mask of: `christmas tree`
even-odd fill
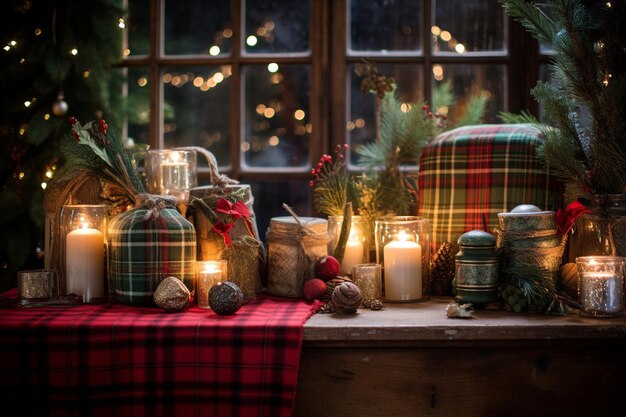
[[[0,196],[0,291],[14,285],[17,270],[43,267],[43,199],[47,183],[63,169],[60,147],[61,140],[66,140],[70,129],[68,118],[70,114],[85,120],[105,117],[110,124],[119,128],[119,113],[111,113],[112,109],[121,110],[121,95],[115,91],[121,92],[121,76],[110,68],[121,58],[121,32],[124,25],[124,12],[120,0],[95,0],[87,2],[75,0],[49,2],[25,0],[3,2],[0,6],[0,42],[3,49],[0,53],[0,90],[3,94],[0,116],[0,137],[2,141],[0,175],[2,190]]]

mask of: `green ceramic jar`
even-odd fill
[[[471,303],[478,306],[498,301],[498,288],[499,284],[498,267],[498,260],[496,250],[496,238],[490,234],[479,230],[474,230],[463,234],[458,238],[459,251],[455,256],[455,279],[456,301],[460,303]]]

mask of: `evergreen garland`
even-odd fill
[[[0,139],[3,143],[0,157],[4,162],[0,166],[0,266],[0,291],[15,285],[16,270],[43,267],[43,208],[44,184],[61,170],[64,161],[60,151],[60,143],[70,130],[66,116],[72,114],[80,118],[91,119],[104,116],[113,124],[119,126],[119,115],[110,113],[110,109],[119,108],[120,93],[110,94],[110,88],[121,92],[120,79],[115,77],[110,67],[121,57],[121,30],[118,26],[119,19],[125,16],[119,0],[98,0],[88,1],[68,0],[46,1],[17,0],[0,3],[0,55],[0,90],[4,99],[0,102]],[[51,110],[61,91],[69,108],[67,115],[56,115]],[[75,48],[77,53],[73,56],[70,51]]]
[[[417,209],[417,200],[418,192],[416,175],[404,168],[418,165],[420,154],[425,144],[434,137],[446,130],[461,126],[480,123],[485,113],[488,96],[486,92],[477,89],[467,98],[465,106],[459,106],[453,94],[451,84],[447,81],[436,88],[433,94],[434,109],[444,109],[457,106],[457,120],[450,120],[445,112],[431,111],[431,107],[424,101],[408,105],[397,100],[395,94],[395,87],[384,94],[380,108],[380,122],[378,140],[362,147],[358,152],[361,157],[361,163],[368,175],[376,183],[375,187],[379,189],[381,207],[379,211],[385,214],[407,215],[414,214]]]
[[[576,188],[578,194],[620,194],[626,192],[626,143],[624,136],[626,123],[626,3],[585,0],[548,0],[545,14],[538,7],[523,0],[500,0],[508,14],[520,22],[536,38],[550,43],[555,52],[551,59],[550,69],[553,81],[549,84],[539,82],[532,92],[536,99],[543,104],[547,117],[556,130],[547,125],[538,124],[545,137],[545,143],[539,150],[539,154],[553,173],[567,184]],[[579,116],[581,110],[588,113],[588,123]]]
[[[346,168],[344,153],[349,145],[337,146],[334,156],[323,154],[317,166],[310,171],[313,177],[309,184],[313,189],[313,200],[316,211],[328,215],[342,215],[347,203],[351,203],[355,213],[367,218],[370,225],[376,218],[386,215],[414,215],[417,210],[418,191],[416,174],[405,168],[417,165],[421,151],[427,142],[443,131],[464,125],[480,123],[485,112],[488,96],[486,92],[477,89],[465,100],[465,106],[460,106],[453,94],[450,82],[443,83],[433,91],[433,101],[435,108],[443,111],[434,113],[425,101],[409,104],[397,101],[395,80],[380,73],[373,62],[365,60],[354,69],[358,76],[363,77],[361,88],[364,93],[372,93],[376,95],[377,140],[360,148],[357,153],[361,156],[361,166],[365,172],[359,175],[351,175]],[[450,121],[443,109],[458,106],[456,121]]]

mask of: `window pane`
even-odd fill
[[[127,41],[124,51],[124,56],[146,55],[150,53],[150,0],[128,0],[128,5],[129,15],[128,20],[124,22]]]
[[[149,144],[150,140],[149,134],[150,114],[150,101],[149,97],[150,85],[150,69],[147,67],[132,67],[127,70],[128,74],[127,81],[127,101],[126,105],[127,129],[127,135],[137,144]]]
[[[354,70],[355,65],[350,65],[349,70],[350,88],[350,104],[349,119],[346,126],[349,146],[351,151],[348,160],[351,168],[357,168],[353,166],[359,162],[359,157],[356,152],[360,146],[374,141],[376,137],[375,104],[376,96],[372,93],[363,93],[360,88],[362,78],[355,75]],[[420,101],[422,86],[421,82],[423,78],[421,65],[400,64],[392,65],[377,65],[380,73],[394,78],[397,86],[396,96],[401,102],[412,103]]]
[[[255,0],[246,2],[246,9],[244,34],[245,52],[250,53],[284,53],[305,52],[309,51],[309,22],[310,6],[308,1],[298,0]]]
[[[230,160],[230,134],[229,123],[230,119],[231,73],[231,67],[226,65],[219,67],[174,67],[164,68],[162,79],[164,86],[164,144],[166,148],[186,146],[202,146],[214,154],[220,166],[228,165]],[[207,166],[204,158],[198,157],[198,166]]]
[[[214,55],[230,53],[232,32],[231,25],[230,0],[214,0],[210,1],[194,0],[166,0],[165,5],[165,14],[164,35],[165,41],[164,50],[165,54],[207,54]]]
[[[310,67],[303,65],[278,65],[274,63],[267,65],[251,65],[243,68],[243,73],[245,86],[244,119],[245,125],[241,144],[244,166],[251,167],[287,167],[298,168],[302,171],[307,170],[309,162],[309,145],[311,129],[309,106],[310,98]]]
[[[485,117],[485,122],[492,123],[500,122],[497,116],[500,111],[506,110],[505,69],[505,65],[482,65],[476,64],[472,65],[462,64],[438,65],[437,64],[432,67],[435,74],[433,81],[437,86],[444,82],[451,81],[453,92],[457,100],[456,108],[449,109],[449,115],[451,120],[455,120],[455,113],[462,109],[464,101],[475,88],[480,88],[488,92],[490,96],[487,106],[487,113]]]
[[[352,51],[415,51],[421,49],[422,7],[422,1],[406,0],[374,0],[370,1],[352,0],[350,4],[349,15],[349,42],[348,49]]]
[[[506,50],[505,35],[505,17],[503,9],[497,0],[476,0],[472,1],[460,0],[434,0],[434,24],[431,28],[433,39],[433,51],[443,53],[454,53],[496,51],[502,51]]]
[[[282,207],[283,203],[287,202],[299,216],[311,216],[311,192],[308,184],[308,180],[272,181],[250,181],[246,180],[245,182],[250,184],[254,198],[254,207],[259,233],[262,240],[266,241],[266,234],[270,221],[272,217],[289,215]]]

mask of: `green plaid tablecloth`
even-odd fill
[[[419,215],[431,220],[431,245],[435,251],[443,241],[448,241],[456,245],[458,237],[465,232],[476,229],[490,231],[498,225],[497,213],[509,211],[519,204],[533,204],[544,210],[553,210],[560,204],[561,192],[559,186],[536,158],[536,147],[542,140],[539,130],[529,125],[501,125],[466,126],[443,133],[432,140],[424,149],[420,158],[419,187],[420,200]]]

